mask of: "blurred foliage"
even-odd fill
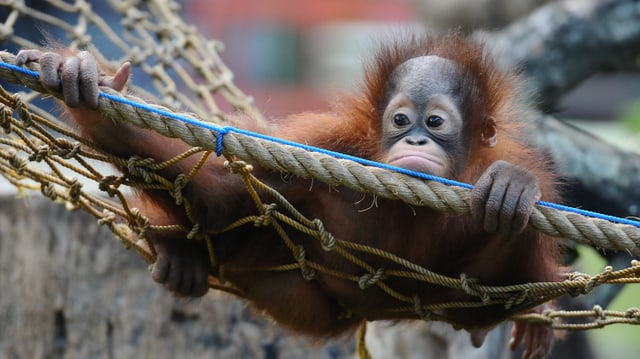
[[[598,358],[632,359],[637,358],[638,349],[637,336],[637,328],[626,325],[615,325],[599,330],[592,330],[588,332],[590,338],[594,349]],[[577,247],[579,254],[579,259],[575,265],[576,269],[588,273],[596,273],[602,270],[607,264],[594,248],[581,245]],[[636,285],[627,285],[618,295],[614,301],[606,309],[623,311],[633,307],[639,307],[638,297],[640,299],[640,286]],[[636,130],[640,132],[640,101],[635,104],[635,121]]]
[[[624,107],[621,114],[620,119],[625,126],[629,129],[634,132],[640,132],[640,100],[636,100]]]

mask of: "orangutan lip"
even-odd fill
[[[406,153],[401,154],[403,155],[393,157],[387,162],[392,163],[401,160],[412,158],[416,158],[428,161],[433,163],[439,166],[444,166],[441,162],[434,158],[430,156],[426,156],[422,153],[418,152],[410,152]]]

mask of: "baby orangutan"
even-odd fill
[[[344,96],[331,112],[303,113],[276,120],[257,130],[266,134],[404,168],[475,184],[471,194],[471,217],[440,213],[426,207],[413,208],[402,202],[378,198],[375,206],[363,211],[359,203],[363,195],[347,188],[334,188],[295,177],[284,180],[280,174],[256,165],[254,174],[284,195],[305,217],[319,218],[336,238],[382,249],[440,274],[458,278],[462,273],[490,286],[559,280],[559,249],[555,240],[525,228],[537,200],[557,201],[556,180],[544,156],[528,145],[525,126],[516,119],[521,105],[517,77],[498,68],[477,42],[453,35],[440,39],[407,35],[381,45],[366,68],[362,92]],[[190,201],[194,218],[204,233],[211,234],[218,264],[212,269],[204,242],[185,239],[186,233],[148,234],[158,254],[151,277],[178,295],[197,297],[208,293],[207,277],[224,267],[225,280],[237,287],[249,301],[286,327],[303,334],[319,337],[335,336],[354,330],[363,320],[416,319],[415,313],[384,310],[404,305],[375,285],[362,289],[353,283],[320,271],[309,281],[296,271],[265,271],[260,269],[292,263],[292,254],[272,228],[247,225],[220,234],[223,227],[257,211],[240,177],[229,173],[220,158],[211,158],[184,189],[183,196]],[[18,56],[18,63],[40,62],[42,83],[50,89],[62,91],[64,103],[81,134],[106,151],[124,158],[135,155],[165,161],[190,148],[187,144],[126,123],[103,118],[98,112],[98,85],[122,91],[130,73],[128,62],[111,74],[87,52],[23,50]],[[474,344],[482,344],[484,330],[514,313],[499,304],[478,308],[441,309],[433,312],[473,332]],[[170,194],[156,190],[143,190],[137,194],[136,206],[154,225],[192,225]],[[400,293],[417,297],[424,305],[475,299],[458,290],[391,276],[384,283]],[[356,277],[366,274],[363,269],[333,252],[325,250],[307,234],[291,231],[291,241],[305,249],[306,257],[324,267]],[[514,326],[512,349],[526,341],[525,358],[543,358],[549,353],[553,338],[550,326],[517,322]],[[188,157],[160,173],[169,179],[190,171],[198,159]],[[374,268],[389,270],[401,269],[396,263],[366,254],[362,259]]]

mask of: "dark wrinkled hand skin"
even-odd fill
[[[476,222],[481,224],[485,231],[492,233],[499,233],[507,236],[522,233],[526,226],[537,202],[541,197],[537,179],[526,170],[503,161],[497,161],[486,170],[477,182],[471,193],[471,210],[472,216]]]
[[[471,192],[471,212],[474,219],[486,232],[497,233],[509,237],[523,232],[535,207],[537,201],[541,199],[541,194],[537,179],[526,170],[504,161],[496,161],[481,176]],[[524,342],[525,348],[521,359],[544,359],[550,355],[553,338],[553,330],[546,324],[515,322],[513,328],[510,349],[514,350]],[[471,332],[472,344],[477,347],[481,345],[488,331]],[[533,310],[539,312],[543,308],[537,308]]]
[[[106,86],[118,91],[122,91],[130,75],[130,63],[124,63],[112,77],[101,73],[97,61],[91,53],[84,51],[72,56],[64,56],[56,52],[45,52],[38,50],[21,50],[16,57],[16,65],[21,66],[29,62],[38,62],[41,68],[40,75],[40,81],[49,90],[61,92],[66,105],[72,108],[76,108],[84,105],[92,109],[98,109],[99,86]]]
[[[16,60],[16,65],[21,66],[29,62],[38,62],[41,68],[40,75],[40,81],[48,89],[62,93],[65,105],[69,107],[72,115],[81,117],[86,114],[86,108],[97,109],[99,98],[99,86],[106,86],[118,91],[123,90],[130,76],[130,63],[125,63],[118,68],[112,76],[103,73],[93,55],[85,51],[65,56],[55,52],[45,52],[38,50],[23,50],[18,53]],[[188,241],[176,243],[169,239],[165,239],[158,235],[150,237],[158,256],[151,269],[152,278],[178,296],[191,297],[200,297],[208,293],[208,259],[201,249],[201,244]]]
[[[554,343],[554,333],[549,324],[541,323],[513,322],[512,337],[509,346],[512,351],[516,350],[524,341],[524,349],[521,359],[544,359],[550,357],[553,346],[549,343]],[[535,308],[533,312],[540,313],[545,309],[550,307],[546,304],[539,307]]]
[[[153,238],[152,240],[157,253],[157,258],[151,269],[152,278],[177,296],[184,297],[200,297],[206,295],[209,289],[208,278],[208,270],[209,266],[208,259],[205,252],[201,251],[202,246],[198,243],[181,242],[176,242],[175,239],[169,239]]]

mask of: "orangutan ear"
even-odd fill
[[[497,124],[495,118],[491,116],[487,116],[485,119],[485,123],[481,133],[481,140],[483,145],[489,148],[495,147],[497,143]]]

